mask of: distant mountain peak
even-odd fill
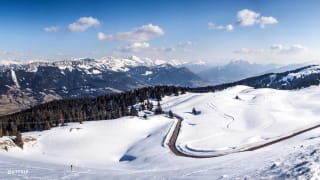
[[[259,74],[263,72],[267,71],[276,67],[276,65],[270,64],[260,64],[252,63],[248,61],[240,59],[236,59],[231,61],[224,65],[222,65],[210,67],[202,71],[198,72],[198,75],[204,79],[205,79],[215,84],[225,83],[235,81]]]

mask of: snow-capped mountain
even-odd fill
[[[198,73],[208,69],[212,66],[205,61],[201,60],[196,60],[198,61],[189,62],[181,63],[176,66],[182,67],[186,67],[187,68],[194,73],[198,74]]]
[[[159,65],[163,65],[168,64],[174,66],[180,66],[184,64],[190,64],[180,60],[175,59],[169,60],[165,60],[157,59],[153,60],[147,57],[141,58],[133,55],[125,58],[117,58],[112,56],[102,57],[97,59],[89,58],[73,58],[69,60],[55,61],[45,61],[37,60],[33,61],[33,60],[25,62],[15,61],[0,61],[0,70],[7,68],[14,68],[18,67],[25,70],[30,71],[36,71],[38,66],[45,66],[58,67],[61,69],[69,69],[71,70],[75,68],[88,69],[92,68],[96,69],[107,70],[118,71],[118,72],[122,71],[123,72],[128,71],[131,67],[144,66],[150,67]]]
[[[141,59],[135,56],[130,57],[122,59],[111,57],[107,57],[99,59],[91,59],[89,58],[50,62],[35,62],[24,64],[3,65],[0,69],[0,108],[6,112],[10,112],[33,105],[49,101],[53,99],[85,97],[93,97],[107,93],[123,91],[144,86],[155,85],[168,85],[193,86],[203,80],[185,68],[180,68],[167,64],[156,65],[151,59]],[[4,108],[10,105],[15,104],[13,108],[8,109]],[[0,110],[0,114],[4,113]]]

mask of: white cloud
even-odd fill
[[[10,51],[0,50],[0,55],[3,56],[22,56],[23,54],[24,53],[14,51]]]
[[[82,32],[86,30],[91,27],[98,27],[100,24],[99,20],[95,18],[91,17],[82,17],[80,18],[75,22],[71,24],[69,24],[68,29],[73,32]]]
[[[1,51],[0,49],[0,55],[11,55],[11,52],[9,51]]]
[[[226,26],[225,25],[225,29],[228,31],[233,31],[234,30],[234,26],[230,24]]]
[[[127,53],[140,53],[138,52],[145,53],[167,53],[176,51],[177,50],[173,47],[153,47],[147,42],[134,42],[122,47],[118,48],[114,51],[116,52]]]
[[[267,17],[263,17],[265,16],[261,17],[259,23],[260,23],[260,27],[262,28],[266,27],[264,26],[270,24],[274,24],[278,23],[278,20],[275,18],[271,16]]]
[[[184,42],[179,42],[177,46],[182,47],[186,47],[194,45],[193,44],[193,42],[191,41],[186,41]]]
[[[255,25],[258,21],[258,19],[260,15],[260,14],[255,12],[248,9],[244,9],[240,11],[238,11],[237,16],[237,20],[240,25],[245,26],[251,26]]]
[[[59,52],[55,54],[57,55],[55,56],[64,56],[65,54],[61,52]]]
[[[260,54],[264,52],[266,50],[262,49],[255,49],[241,48],[241,49],[234,51],[234,53],[239,54]]]
[[[118,49],[122,52],[141,52],[139,51],[144,50],[150,48],[150,44],[146,42],[135,42],[131,44],[129,44],[126,46]]]
[[[192,41],[183,41],[185,42],[180,42],[176,45],[177,49],[182,50],[184,52],[188,52],[192,51],[192,46],[194,45]]]
[[[162,47],[158,48],[153,48],[153,50],[160,52],[172,52],[176,51],[176,49],[172,47]]]
[[[307,48],[299,44],[294,44],[289,46],[285,46],[281,44],[274,44],[270,46],[270,48],[272,51],[273,52],[283,54],[293,54],[305,51],[306,49],[307,51]]]
[[[263,55],[270,54],[279,54],[277,55],[285,54],[287,55],[299,53],[304,51],[308,49],[307,48],[299,44],[295,44],[287,46],[280,44],[274,44],[270,46],[270,49],[256,49],[242,48],[238,50],[235,50],[234,53],[239,54],[262,54],[263,52]]]
[[[151,24],[147,24],[149,25],[144,25],[140,27],[132,29],[131,31],[125,32],[121,32],[114,34],[106,36],[104,35],[102,39],[100,38],[99,40],[121,41],[130,42],[146,42],[150,40],[152,38],[164,35],[164,32],[161,27]]]
[[[107,39],[107,37],[104,33],[100,32],[97,34],[97,35],[98,40],[102,40],[100,41],[105,40]]]
[[[283,49],[283,45],[279,44],[274,44],[270,46],[271,50],[279,50]]]
[[[265,17],[267,16],[261,16],[261,14],[248,9],[244,9],[239,11],[238,10],[237,17],[237,22],[242,26],[249,26],[260,25],[261,28],[263,28],[266,26],[264,25],[277,24],[278,22],[279,21],[275,18],[271,16]]]
[[[49,26],[51,27],[46,27],[42,29],[46,32],[58,32],[60,29],[60,27],[56,26]]]
[[[261,16],[261,14],[248,9],[244,9],[237,12],[237,24],[241,26],[253,26],[258,25],[261,27],[259,28],[263,28],[267,25],[276,24],[278,23],[278,21],[275,17],[269,16]],[[211,22],[209,22],[208,25],[208,29],[211,30],[221,30],[232,31],[235,29],[234,25],[230,24],[223,26],[225,25],[217,25]]]
[[[234,30],[234,26],[230,24],[226,25],[227,26],[217,25],[211,22],[209,22],[208,25],[208,29],[213,30],[221,30],[232,31]]]

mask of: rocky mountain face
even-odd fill
[[[38,62],[21,65],[0,66],[0,115],[13,112],[41,103],[51,101],[55,99],[60,99],[84,97],[94,97],[112,92],[119,92],[140,87],[154,85],[164,85],[193,86],[203,81],[200,78],[186,68],[180,67],[180,68],[167,64],[157,65],[147,61],[134,57],[126,59],[117,59],[110,57],[99,60],[89,59],[83,59],[67,61],[51,62]]]

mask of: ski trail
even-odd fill
[[[166,105],[168,106],[164,106],[164,108],[169,109],[176,106],[189,101],[196,97],[201,96],[199,95],[191,95],[193,96],[183,99],[185,98],[180,98],[178,99],[182,101],[179,101],[170,105],[167,105],[168,103],[164,104]]]
[[[181,123],[184,119],[182,117],[174,113],[174,117],[176,117],[178,121],[175,125],[173,130],[170,130],[172,133],[168,143],[169,148],[176,156],[180,156],[194,158],[212,158],[229,155],[230,154],[244,152],[248,151],[252,151],[266,147],[282,141],[284,141],[291,138],[320,127],[320,123],[318,123],[302,128],[292,131],[288,132],[285,134],[271,138],[267,140],[255,143],[244,145],[245,146],[234,147],[230,149],[221,151],[216,151],[212,154],[193,154],[196,153],[202,152],[200,151],[185,152],[181,147],[177,147],[176,144],[177,139],[180,132],[181,127]]]
[[[230,129],[230,125],[235,121],[235,118],[234,117],[219,110],[218,110],[217,106],[216,106],[211,102],[206,104],[208,105],[207,106],[212,109],[215,110],[215,111],[226,119],[230,119],[231,120],[227,123],[226,128],[229,129]]]

